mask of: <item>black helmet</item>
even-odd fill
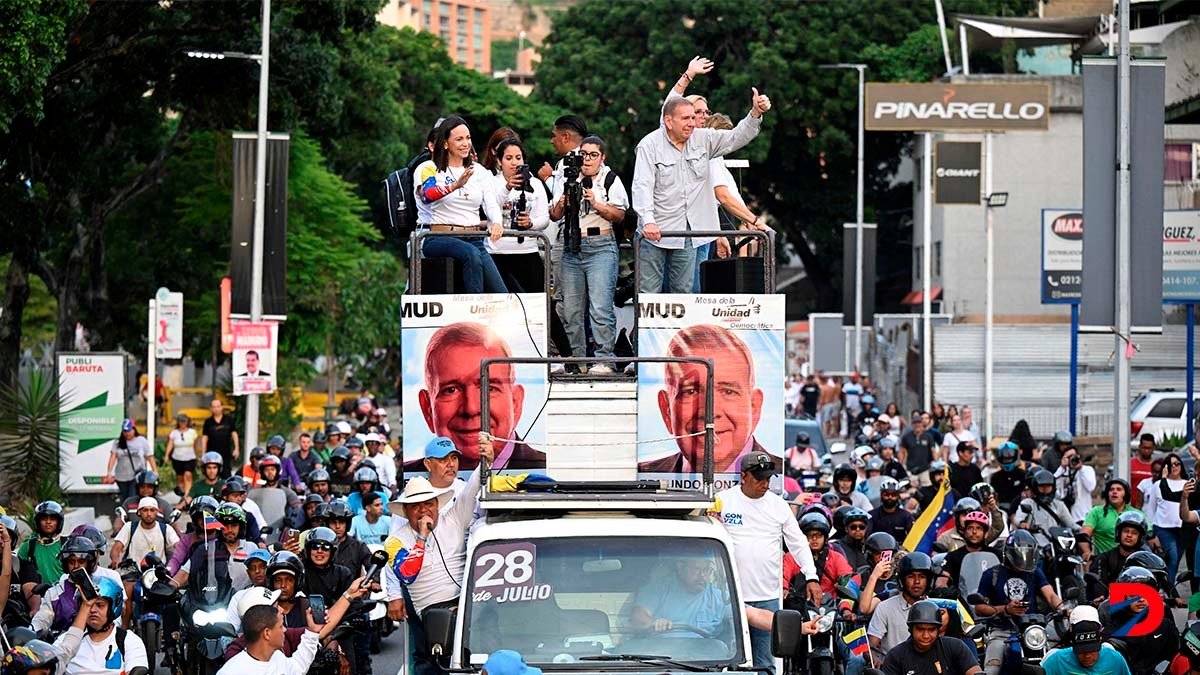
[[[1123,486],[1125,495],[1124,499],[1125,503],[1129,503],[1132,498],[1132,491],[1129,482],[1121,478],[1115,477],[1106,481],[1104,491],[1105,493],[1104,498],[1107,503],[1107,493],[1115,483]]]
[[[348,448],[355,448],[362,449],[364,446],[364,442],[362,438],[357,435],[350,435],[345,442],[345,446]]]
[[[886,551],[895,551],[897,548],[897,543],[895,539],[892,535],[885,532],[875,532],[867,537],[865,544],[868,553],[878,553]]]
[[[360,460],[356,467],[356,470],[360,470],[363,468],[368,468],[377,471],[378,469],[377,465],[372,457],[365,457]]]
[[[306,480],[308,485],[311,489],[313,485],[320,482],[324,482],[328,483],[330,480],[329,472],[324,469],[315,469],[309,473]]]
[[[26,675],[29,671],[37,669],[44,669],[52,673],[56,672],[59,661],[59,652],[55,647],[41,640],[33,639],[19,646],[13,646],[0,660],[0,675]]]
[[[842,463],[835,468],[834,475],[835,486],[839,480],[848,479],[856,481],[858,476],[856,471],[849,463]]]
[[[56,536],[61,534],[64,522],[64,509],[60,504],[54,501],[43,501],[35,506],[34,519],[34,524],[36,525],[37,520],[43,517],[49,517],[53,518],[57,521],[57,525],[51,536]],[[36,532],[37,536],[42,533]]]
[[[944,610],[931,600],[922,600],[915,603],[910,607],[907,619],[907,625],[911,626],[915,624],[930,624],[941,626],[942,622],[942,614]]]
[[[331,464],[335,461],[340,459],[349,462],[352,454],[349,449],[344,444],[333,449],[330,456],[330,460]]]
[[[95,544],[88,538],[81,536],[71,536],[65,541],[59,553],[59,560],[65,569],[67,560],[72,557],[83,557],[86,561],[86,567],[89,573],[95,572],[98,556],[98,550]]]
[[[982,504],[988,502],[994,496],[995,492],[994,488],[988,482],[980,482],[973,485],[970,491],[969,496]]]
[[[314,443],[323,443],[327,442],[327,436],[324,430],[318,430],[312,435],[312,439]]]
[[[337,551],[337,536],[330,528],[322,526],[314,528],[308,532],[305,540],[304,549],[306,553],[311,551],[315,547],[319,545],[328,546],[331,552]]]
[[[806,535],[814,531],[818,531],[826,537],[829,535],[831,528],[829,521],[820,513],[808,513],[802,517],[799,523],[800,530]]]
[[[250,451],[249,458],[252,460],[260,460],[267,455],[267,451],[261,446],[256,446]]]
[[[1004,563],[1010,567],[1019,571],[1029,573],[1036,569],[1038,558],[1038,545],[1035,537],[1026,530],[1017,530],[1008,536],[1004,544],[1003,553]]]
[[[286,444],[284,437],[281,435],[277,434],[270,437],[266,443],[266,447],[269,451],[272,447],[276,447],[282,450],[285,448]]]
[[[835,492],[826,492],[821,495],[820,503],[829,509],[837,509],[841,504],[841,497]]]
[[[231,476],[225,480],[221,490],[221,494],[223,498],[235,493],[247,493],[247,486],[245,480],[240,476]]]
[[[157,473],[151,470],[143,470],[135,473],[135,482],[137,486],[144,485],[151,485],[157,488],[159,481],[159,477]]]
[[[354,512],[343,499],[337,499],[328,503],[325,515],[326,520],[340,520],[351,521],[354,517]]]
[[[309,504],[325,504],[324,499],[321,495],[317,494],[309,494],[304,497],[303,504],[305,507]]]
[[[267,579],[271,580],[278,574],[283,573],[290,574],[295,578],[297,592],[304,589],[304,564],[300,557],[288,551],[277,551],[271,558],[267,566]]]
[[[1048,506],[1056,500],[1056,494],[1053,490],[1047,493],[1042,493],[1040,488],[1046,486],[1054,486],[1056,482],[1054,475],[1045,469],[1038,469],[1031,474],[1028,479],[1029,487],[1035,500],[1040,504],[1044,506]]]
[[[805,432],[799,432],[796,437],[796,442],[797,446],[807,446],[811,441],[809,434]]]
[[[963,515],[972,511],[981,510],[982,506],[978,499],[970,497],[966,497],[956,502],[952,510],[953,515],[957,518],[958,516]]]
[[[341,432],[339,431],[336,423],[328,423],[325,428],[325,432],[326,436],[335,435],[341,435]]]
[[[1073,438],[1070,432],[1064,430],[1060,430],[1053,435],[1053,444],[1064,444],[1069,445],[1073,443]]]
[[[927,583],[932,583],[934,576],[933,564],[931,558],[926,554],[922,552],[911,552],[901,558],[897,574],[898,578],[902,580],[910,574],[917,573],[921,573],[926,577]]]
[[[1125,559],[1124,566],[1127,570],[1130,567],[1139,567],[1150,571],[1154,576],[1158,582],[1158,587],[1162,589],[1169,588],[1166,565],[1162,558],[1150,551],[1146,550],[1141,550],[1131,554]]]
[[[107,539],[98,528],[90,524],[81,524],[72,531],[71,536],[83,537],[89,539],[95,546],[98,554],[104,554],[107,544]]]
[[[1200,670],[1200,621],[1190,625],[1183,634],[1181,642],[1181,653],[1188,659],[1191,670]]]
[[[1147,534],[1147,528],[1145,518],[1140,512],[1130,510],[1123,513],[1118,517],[1114,528],[1119,543],[1120,536],[1122,528],[1131,527],[1137,530],[1139,535],[1138,547],[1142,544]]]
[[[1154,573],[1145,568],[1137,566],[1126,566],[1119,574],[1117,581],[1124,583],[1139,583],[1158,588],[1158,581]]]
[[[309,517],[309,524],[315,527],[315,521],[320,520],[324,522],[328,520],[329,504],[327,503],[322,503],[315,507],[312,515]]]
[[[845,516],[850,510],[856,508],[850,505],[843,505],[836,508],[833,513],[832,520],[833,528],[840,533],[845,532]]]
[[[845,512],[843,520],[843,526],[848,527],[851,522],[860,522],[864,524],[869,524],[870,515],[866,510],[851,506],[848,511]]]
[[[204,495],[194,499],[189,508],[189,516],[194,521],[199,517],[206,513],[214,516],[220,505],[215,498],[208,495]]]

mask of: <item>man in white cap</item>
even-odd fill
[[[1103,641],[1103,628],[1096,608],[1088,605],[1080,605],[1071,611],[1070,618],[1071,629],[1069,647],[1060,648],[1050,653],[1045,659],[1042,666],[1046,675],[1078,675],[1083,674],[1130,675],[1130,668],[1120,653]]]
[[[542,670],[528,665],[520,653],[515,651],[502,649],[491,652],[481,671],[481,675],[542,675]]]
[[[126,523],[117,534],[110,550],[111,561],[115,566],[127,558],[140,562],[148,553],[153,552],[164,562],[169,560],[179,539],[177,532],[164,521],[159,519],[160,512],[158,500],[154,497],[142,497],[137,506],[138,521]]]
[[[448,486],[437,488],[425,477],[411,477],[400,496],[389,505],[394,524],[400,521],[398,531],[384,543],[391,560],[384,575],[389,614],[393,620],[407,620],[415,675],[438,674],[442,671],[429,654],[420,615],[429,608],[457,605],[466,564],[466,534],[473,521],[476,501],[480,488],[480,472],[477,466],[453,505],[443,512],[441,507],[453,498],[453,489]],[[479,447],[480,455],[490,463],[494,456],[491,441],[480,433]]]

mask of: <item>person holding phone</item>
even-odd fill
[[[1012,631],[1017,630],[1017,625],[1010,617],[1019,617],[1036,608],[1037,596],[1041,596],[1050,608],[1057,611],[1063,604],[1038,566],[1039,546],[1033,535],[1024,530],[1017,530],[1005,540],[1001,564],[993,567],[983,573],[978,590],[985,602],[974,604],[976,616],[981,618],[994,617],[994,630],[990,633],[985,654],[985,670],[988,675],[999,675],[1007,642]]]
[[[121,585],[120,575],[116,571],[98,565],[99,552],[95,544],[90,539],[80,536],[71,536],[65,541],[59,555],[62,567],[66,575],[60,578],[44,595],[39,609],[32,619],[32,626],[36,632],[48,629],[63,630],[70,624],[78,609],[79,595],[76,591],[82,584],[79,583],[82,574],[86,574],[93,584],[101,578],[107,578]]]
[[[438,127],[432,159],[418,167],[415,182],[419,199],[430,207],[432,222],[428,230],[445,233],[470,232],[487,232],[491,242],[499,241],[503,231],[500,201],[495,194],[494,177],[484,168],[477,169],[472,162],[473,152],[470,129],[462,117],[450,116]],[[481,237],[431,236],[422,240],[422,256],[427,257],[449,257],[458,261],[462,267],[464,291],[468,293],[494,292],[503,293],[509,291]],[[481,207],[486,217],[486,224],[480,221],[479,214]]]

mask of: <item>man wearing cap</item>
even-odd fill
[[[512,353],[506,341],[488,326],[473,322],[458,322],[438,329],[427,344],[424,369],[425,385],[418,395],[418,402],[429,431],[438,436],[448,436],[461,454],[461,467],[467,470],[475,468],[479,460],[478,439],[481,428],[480,403],[480,361],[487,358],[510,357]],[[518,427],[524,408],[525,388],[516,382],[516,373],[512,364],[497,364],[490,369],[489,383],[493,390],[489,399],[489,426],[492,437],[507,440],[496,448],[495,469],[545,468],[545,453],[532,448],[519,437]],[[405,464],[405,471],[423,471],[422,458],[415,458]]]
[[[159,518],[159,503],[155,497],[143,497],[137,504],[138,522],[127,522],[116,535],[110,550],[110,557],[114,566],[126,558],[141,562],[148,553],[154,552],[162,561],[169,560],[180,538],[175,530]]]
[[[1070,648],[1054,650],[1041,663],[1046,675],[1076,675],[1085,674],[1130,675],[1130,668],[1119,652],[1103,642],[1102,629],[1097,610],[1089,605],[1080,605],[1071,611],[1070,617],[1071,631]]]
[[[946,611],[930,600],[922,600],[913,604],[909,610],[907,621],[910,635],[906,640],[889,650],[881,669],[885,675],[908,675],[912,673],[935,673],[941,675],[977,675],[982,671],[977,660],[961,639],[940,637],[948,620]]]
[[[270,560],[270,552],[265,549],[256,549],[248,554],[245,563],[246,571],[251,583],[249,587],[235,592],[231,598],[227,608],[229,620],[237,632],[241,633],[241,618],[250,607],[260,604],[274,605],[281,591],[268,589],[266,570]]]
[[[477,466],[452,506],[443,513],[440,508],[453,497],[451,487],[436,488],[428,479],[419,476],[408,480],[402,494],[388,506],[390,511],[402,525],[396,535],[384,542],[391,561],[383,573],[389,613],[393,620],[409,619],[409,640],[416,675],[439,675],[441,670],[429,653],[420,616],[427,608],[456,606],[461,589],[466,563],[466,534],[474,518],[475,503],[480,487],[480,472]],[[494,456],[491,441],[480,432],[478,442],[479,454],[490,462]]]
[[[394,458],[388,456],[383,452],[385,440],[377,431],[369,431],[365,437],[364,442],[368,457],[374,462],[380,485],[389,491],[394,490],[397,484],[396,467]]]
[[[767,453],[755,451],[748,454],[741,460],[740,484],[718,493],[710,515],[725,526],[733,542],[735,558],[746,604],[751,607],[772,611],[780,609],[782,566],[781,536],[805,576],[807,596],[819,605],[822,597],[818,575],[807,539],[801,532],[792,511],[782,498],[768,490],[771,478],[779,472],[779,466]],[[751,627],[750,636],[755,667],[774,673],[770,631]]]
[[[451,507],[452,503],[462,492],[466,484],[459,476],[461,453],[450,438],[444,437],[438,437],[433,439],[426,444],[424,457],[422,461],[424,468],[428,473],[428,479],[435,488],[452,488],[452,499],[448,500],[442,509],[443,512]],[[401,519],[400,525],[404,525]]]

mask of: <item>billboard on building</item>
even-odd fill
[[[425,445],[437,436],[450,437],[461,454],[460,471],[472,471],[479,463],[481,360],[485,358],[544,356],[547,352],[546,295],[541,293],[523,294],[468,294],[425,296],[405,295],[401,301],[401,341],[404,474],[408,476],[424,472]],[[491,435],[508,441],[495,443],[495,469],[545,469],[546,452],[536,447],[536,439],[545,438],[543,410],[547,394],[547,367],[543,364],[495,365],[489,370],[489,415]]]
[[[866,88],[866,129],[874,131],[989,131],[1044,130],[1049,128],[1050,90],[1049,84],[921,83],[867,83]]]
[[[714,476],[719,490],[738,482],[740,458],[752,451],[764,451],[774,458],[777,467],[782,469],[784,412],[783,383],[785,373],[784,296],[763,294],[709,295],[677,294],[642,294],[639,299],[638,339],[640,356],[695,356],[714,360]],[[638,370],[638,478],[670,481],[673,487],[696,487],[703,471],[706,386],[706,368],[696,364],[642,364]]]
[[[125,415],[125,379],[126,357],[122,354],[60,352],[57,356],[57,370],[61,415],[59,425],[60,469],[60,486],[68,492],[115,492],[116,485],[101,483],[105,476],[113,442],[118,438]]]
[[[940,141],[935,144],[933,172],[934,200],[937,205],[977,205],[981,202],[982,184],[982,146],[981,142]]]

